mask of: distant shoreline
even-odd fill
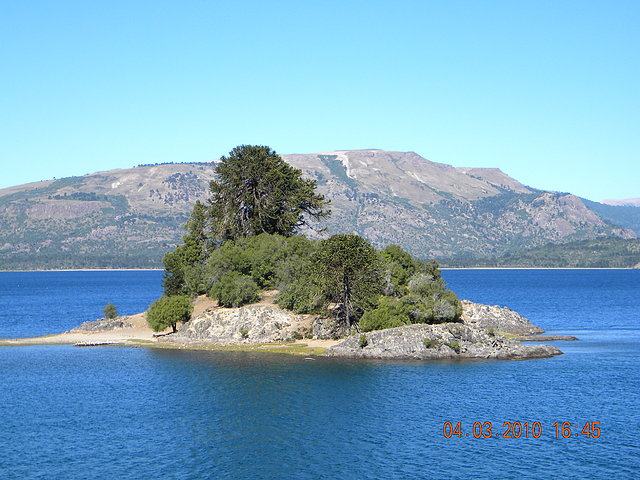
[[[631,267],[439,267],[440,270],[637,270],[637,268]],[[26,270],[22,269],[18,270],[0,270],[0,273],[9,273],[14,272],[18,273],[37,272],[98,272],[121,271],[162,271],[165,269],[159,268],[90,268],[80,269],[38,269]]]
[[[22,269],[18,270],[0,270],[0,273],[17,272],[80,272],[109,271],[162,271],[165,269],[159,268],[88,268],[86,269],[36,269],[26,270]]]
[[[633,270],[638,268],[630,267],[439,267],[440,270]]]

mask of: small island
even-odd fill
[[[216,166],[216,178],[210,182],[211,197],[206,204],[196,201],[181,244],[164,256],[163,296],[141,314],[119,318],[113,305],[105,307],[105,319],[85,323],[65,334],[29,339],[0,341],[0,345],[54,344],[150,346],[168,348],[263,350],[337,357],[399,359],[446,359],[471,358],[516,359],[548,357],[562,353],[554,346],[522,344],[543,331],[510,309],[462,301],[446,286],[436,262],[419,260],[395,244],[378,251],[366,239],[354,234],[322,235],[321,220],[330,214],[329,202],[315,191],[315,181],[301,177],[303,172],[288,165],[270,147],[245,145],[236,148]],[[312,239],[297,233],[304,225],[320,239]]]

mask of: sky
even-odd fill
[[[480,0],[414,1],[134,1],[0,1],[0,187],[156,162],[195,162],[215,160],[239,144],[266,144],[281,154],[369,148],[415,152],[428,159],[460,167],[496,167],[529,186],[571,193],[594,200],[640,197],[640,1],[558,0],[529,2]]]

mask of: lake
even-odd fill
[[[579,342],[554,342],[565,354],[554,358],[523,361],[408,362],[356,361],[236,352],[176,351],[118,347],[82,349],[66,346],[0,347],[0,445],[0,477],[4,479],[98,478],[139,479],[153,478],[174,479],[226,478],[241,479],[424,479],[534,479],[547,477],[639,479],[640,473],[640,270],[444,270],[443,277],[462,299],[509,306],[551,333],[576,335]],[[161,272],[0,272],[0,337],[24,337],[68,330],[83,321],[96,319],[107,302],[113,302],[123,315],[142,311],[161,294]],[[504,422],[528,422],[527,436],[503,439]],[[442,429],[445,422],[460,426],[459,435]],[[485,438],[489,421],[492,427],[491,438]],[[530,430],[539,421],[539,431]]]

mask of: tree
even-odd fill
[[[185,270],[203,264],[206,259],[207,252],[210,248],[210,240],[207,233],[208,228],[207,225],[208,220],[207,216],[206,207],[198,200],[195,204],[185,228],[189,233],[183,237],[183,244],[176,247],[175,250],[164,255],[163,262],[165,269],[163,276],[163,286],[165,295],[169,296],[190,293],[201,293],[199,292],[188,292],[185,280]]]
[[[103,311],[105,318],[110,319],[115,319],[118,315],[118,314],[116,306],[111,303],[109,303],[104,307]]]
[[[151,304],[146,315],[147,321],[151,328],[156,332],[161,331],[170,326],[175,334],[176,331],[176,325],[179,321],[183,323],[189,321],[193,308],[192,304],[188,296],[177,295],[175,296],[168,296],[162,297]]]
[[[290,236],[300,227],[306,224],[305,214],[318,221],[331,213],[326,207],[329,203],[323,195],[315,193],[316,184],[314,180],[302,178],[302,171],[289,165],[268,146],[260,146],[243,145],[235,148],[215,166],[216,178],[210,182],[211,197],[209,201],[209,213],[214,235],[222,241],[229,239],[266,233]]]
[[[364,309],[371,305],[376,296],[382,291],[382,273],[378,255],[368,241],[355,234],[339,234],[321,242],[314,262],[315,272],[324,284],[329,298],[342,304],[344,311],[344,319],[348,327],[351,325],[354,308]]]

